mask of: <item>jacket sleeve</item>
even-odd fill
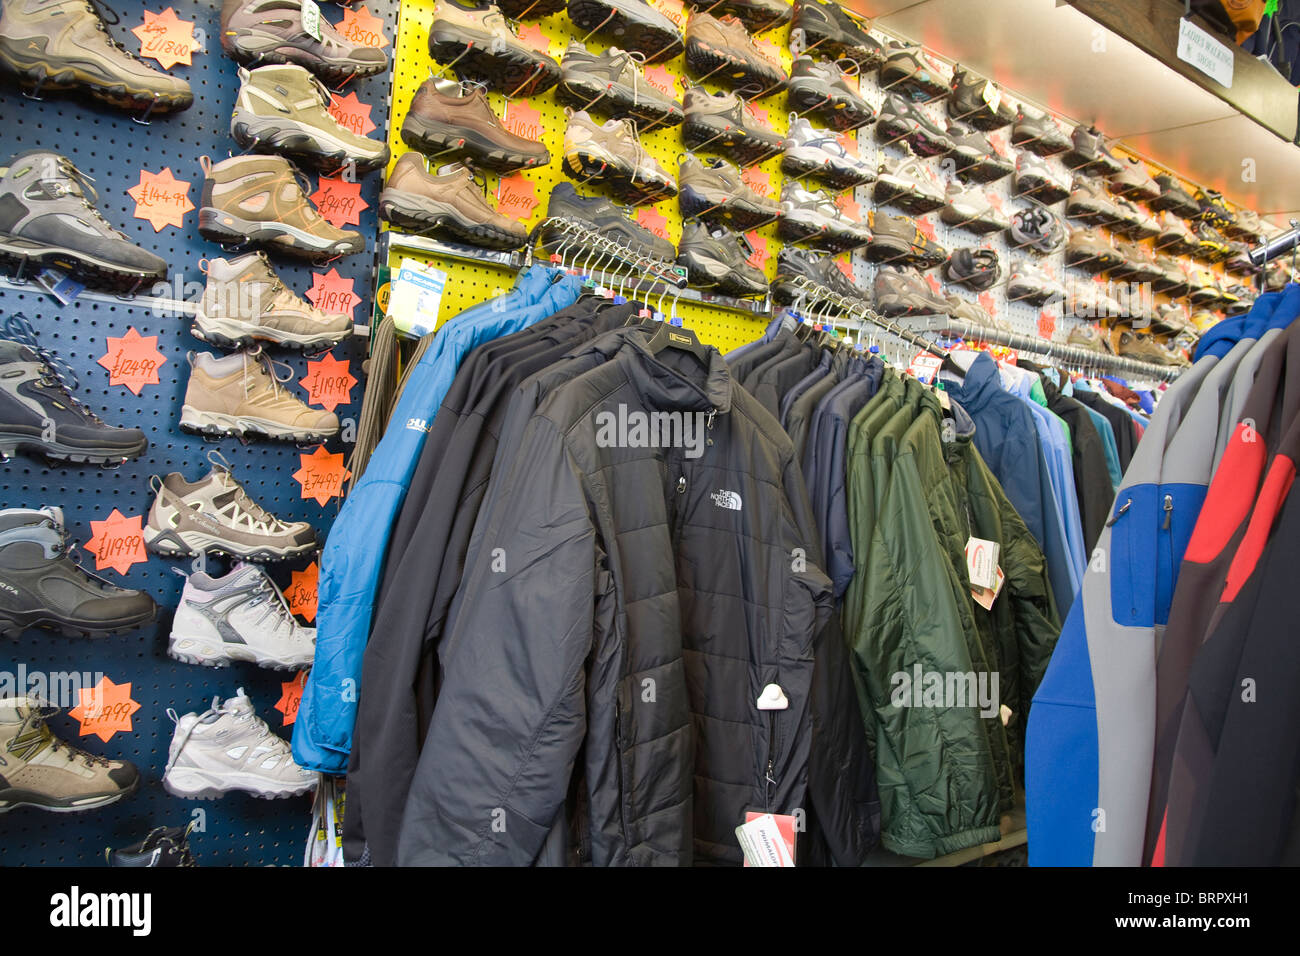
[[[507,487],[494,500],[497,507],[458,596],[459,613],[441,648],[444,681],[403,815],[398,854],[399,865],[526,865],[534,862],[565,799],[571,772],[586,730],[585,665],[592,643],[596,572],[596,537],[580,473],[553,422],[537,415],[526,428]]]

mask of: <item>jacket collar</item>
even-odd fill
[[[644,339],[637,337],[628,340],[619,354],[631,383],[641,396],[647,407],[667,410],[678,409],[728,413],[731,406],[733,381],[724,358],[716,348],[710,347],[707,352],[708,365],[707,370],[692,358],[684,364],[690,371],[684,374],[664,363],[646,347]]]
[[[959,401],[970,410],[977,411],[989,403],[995,394],[1002,391],[999,369],[996,362],[986,353],[982,352],[973,361],[959,387],[954,390]]]

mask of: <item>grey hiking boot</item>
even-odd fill
[[[303,67],[290,64],[264,66],[253,70],[239,69],[240,86],[231,120],[231,135],[242,147],[256,151],[278,153],[301,159],[316,168],[332,173],[352,164],[361,172],[387,165],[390,151],[385,143],[354,133],[340,124],[329,112],[330,94],[320,82]]]
[[[228,465],[215,453],[208,456],[214,465],[208,475],[192,484],[177,472],[150,481],[157,493],[144,530],[144,544],[149,551],[169,557],[191,557],[201,553],[217,553],[251,561],[279,561],[316,552],[319,548],[315,532],[308,522],[285,522],[270,514],[252,500],[231,473]]]
[[[745,184],[738,169],[722,158],[700,158],[688,153],[681,160],[679,170],[680,185],[679,202],[684,217],[696,217],[711,221],[718,221],[743,230],[756,228],[779,217],[782,211],[779,203],[756,193]]]
[[[93,809],[114,803],[138,790],[140,779],[136,767],[128,761],[109,760],[78,749],[54,735],[45,721],[59,711],[32,696],[0,699],[0,814],[24,805],[54,812],[75,812]]]
[[[607,185],[620,201],[636,204],[677,196],[678,189],[676,181],[642,145],[635,125],[629,120],[609,120],[599,125],[586,111],[579,111],[568,116],[564,145],[564,169],[567,174],[583,182],[592,182]]]
[[[225,667],[234,662],[246,662],[277,670],[297,670],[311,666],[314,656],[315,629],[297,624],[282,593],[266,573],[259,566],[238,562],[225,577],[213,577],[203,571],[188,575],[173,622],[168,647],[169,657],[188,663],[212,667]]]
[[[384,220],[409,231],[445,234],[456,241],[493,249],[514,250],[526,244],[529,232],[522,224],[499,213],[491,206],[469,169],[459,163],[444,167],[435,174],[425,170],[425,160],[419,153],[409,152],[399,158],[380,195],[379,214]]]
[[[71,557],[61,509],[52,507],[40,509],[0,509],[0,635],[17,638],[27,628],[39,627],[54,630],[66,636],[102,637],[135,629],[153,620],[157,607],[148,593],[117,587],[85,570]]]
[[[277,376],[271,361],[259,349],[218,357],[208,353],[190,353],[191,373],[180,418],[180,428],[196,433],[242,437],[248,435],[305,443],[320,442],[338,433],[338,417],[332,412],[310,408],[282,386],[293,374],[291,368],[286,379]]]
[[[197,308],[192,333],[197,339],[227,348],[250,346],[261,340],[285,347],[312,351],[331,348],[351,334],[354,323],[348,315],[316,308],[290,290],[274,272],[264,253],[252,252],[231,259],[215,258],[199,263],[207,278],[204,294]]]
[[[202,714],[190,713],[180,717],[170,708],[167,713],[176,723],[163,783],[168,793],[183,799],[213,799],[233,791],[243,791],[264,800],[305,794],[315,787],[316,775],[298,766],[293,760],[288,742],[273,734],[263,720],[256,715],[251,701],[240,688],[236,695],[223,703],[214,698],[212,708]]]
[[[613,47],[597,54],[590,53],[581,43],[571,40],[561,61],[562,80],[557,89],[557,98],[577,110],[585,109],[605,115],[633,120],[639,128],[680,125],[684,117],[682,104],[647,82],[642,72],[643,56]]]
[[[153,69],[118,43],[90,0],[0,0],[0,70],[13,74],[34,96],[49,90],[85,90],[99,100],[127,110],[160,113],[187,109],[193,104],[193,94],[187,81]],[[120,23],[115,16],[111,24]]]
[[[65,157],[49,150],[31,150],[15,155],[6,167],[0,167],[0,264],[20,275],[33,275],[45,266],[62,270],[84,284],[129,293],[148,283],[166,279],[167,263],[156,255],[135,245],[106,221],[95,205],[99,198],[89,179]]]
[[[346,39],[322,16],[315,17],[313,31],[304,24],[301,0],[224,0],[221,13],[221,42],[223,50],[237,62],[246,66],[292,63],[305,67],[337,87],[353,77],[365,77],[384,72],[388,66],[388,57],[381,49],[352,42]]]
[[[763,273],[749,264],[741,247],[743,238],[726,230],[719,230],[715,236],[702,222],[688,219],[684,224],[677,262],[686,269],[691,284],[701,289],[715,289],[726,294],[742,297],[765,295],[768,290],[768,283]]]
[[[693,86],[687,90],[684,102],[685,116],[683,128],[683,142],[689,150],[702,150],[726,156],[740,166],[750,166],[782,153],[784,140],[754,115],[744,99],[731,92],[712,93],[700,86]]]
[[[552,58],[535,50],[519,38],[495,4],[488,2],[470,5],[453,0],[437,0],[434,9],[434,19],[428,34],[429,53],[435,62],[455,65],[456,71],[461,77],[480,82],[511,97],[537,95],[553,87],[560,80],[560,67]]]
[[[363,252],[366,239],[358,232],[339,229],[327,221],[311,203],[294,167],[284,157],[239,155],[212,165],[207,156],[201,157],[205,178],[199,215],[199,233],[209,240],[230,245],[258,244],[302,258],[325,260]]]

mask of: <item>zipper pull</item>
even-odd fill
[[[1163,509],[1165,513],[1163,525],[1163,530],[1169,530],[1171,526],[1171,521],[1173,509],[1173,500],[1172,495],[1166,494],[1164,497],[1164,504]]]
[[[773,762],[770,758],[767,764],[767,766],[765,778],[767,782],[772,785],[776,784],[773,774],[774,774],[774,766]]]
[[[711,432],[713,428],[714,418],[717,410],[711,408],[708,414],[706,422],[706,431]],[[713,446],[713,440],[710,436],[706,436],[706,446]]]
[[[679,479],[677,486],[677,494],[684,494],[686,490],[686,479],[683,474]]]
[[[1108,527],[1114,524],[1123,514],[1129,510],[1132,502],[1130,497],[1116,514],[1107,521],[1106,526]]]

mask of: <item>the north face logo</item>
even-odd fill
[[[736,492],[721,489],[713,493],[710,496],[716,506],[726,509],[740,511],[742,508],[742,501],[741,496]]]
[[[421,431],[426,433],[430,431],[430,426],[427,420],[422,418],[409,418],[405,427],[408,429]]]

